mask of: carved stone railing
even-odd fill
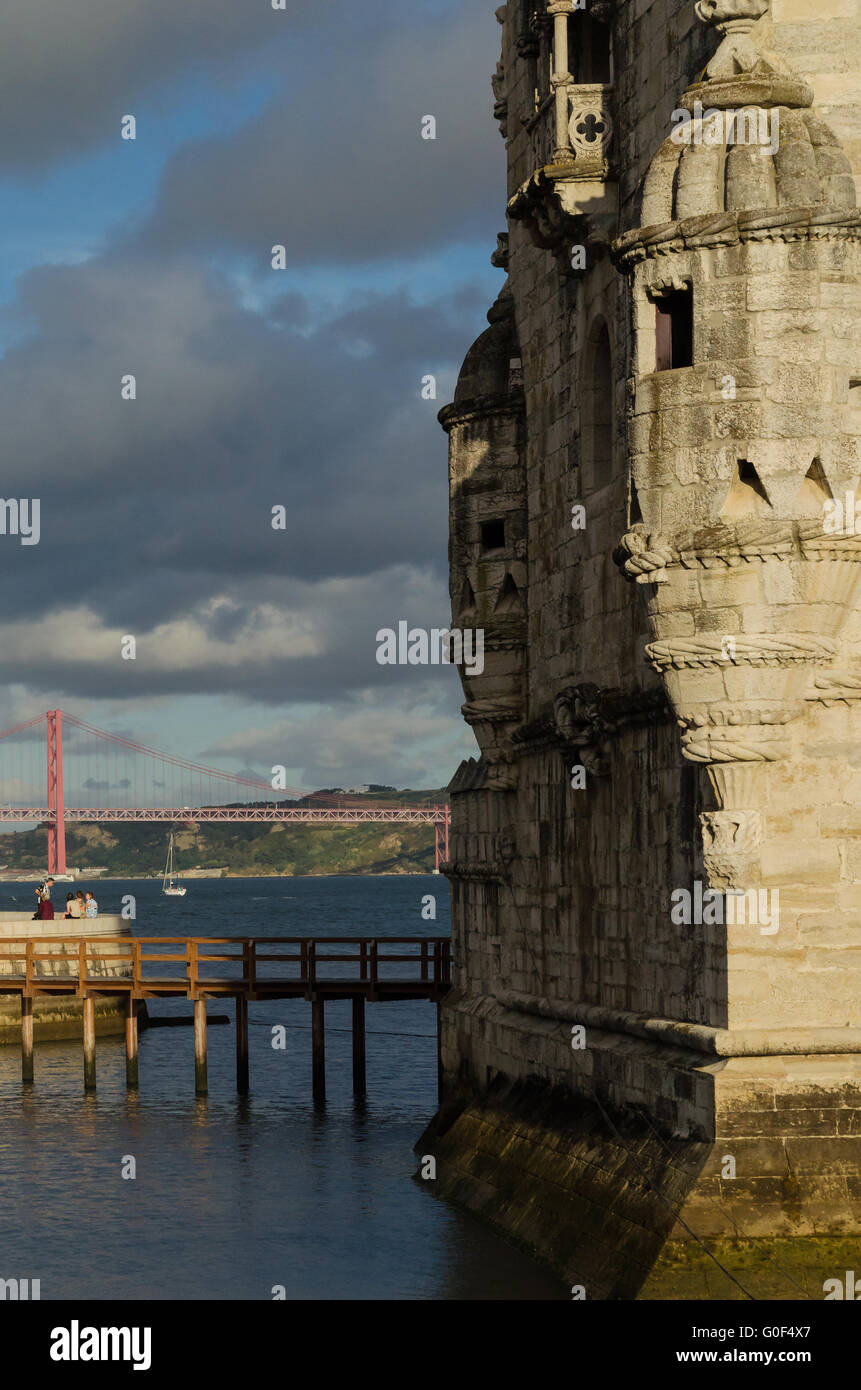
[[[553,96],[547,96],[535,112],[524,124],[530,138],[533,169],[537,170],[554,162],[556,134],[555,114]]]
[[[593,177],[608,176],[613,137],[613,88],[603,84],[577,84],[572,81],[563,82],[554,80],[554,95],[546,99],[526,126],[531,138],[534,166],[536,170],[549,165],[569,163]]]
[[[556,121],[554,162],[579,161],[586,160],[596,165],[608,160],[613,136],[612,86],[600,84],[577,84],[570,82],[556,82]]]
[[[550,0],[547,11],[554,23],[552,89],[555,95],[555,126],[553,163],[584,158],[594,163],[605,158],[609,150],[613,131],[611,104],[613,91],[609,85],[576,83],[570,70],[568,23],[574,11],[572,0]]]

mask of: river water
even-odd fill
[[[42,1299],[272,1299],[274,1286],[284,1286],[287,1299],[560,1299],[567,1296],[560,1284],[515,1249],[440,1199],[414,1177],[419,1163],[412,1147],[436,1108],[435,1006],[424,1002],[367,1005],[367,1099],[352,1098],[350,1002],[326,1004],[327,1096],[324,1108],[311,1105],[310,1004],[288,1000],[250,1004],[251,1095],[236,1095],[233,1026],[208,1029],[209,1096],[195,1099],[192,1028],[161,1028],[141,1032],[139,1093],[126,1093],[123,1039],[97,1040],[98,1093],[84,1096],[80,1042],[36,1043],[34,1089],[22,1093],[19,1049],[0,1046],[0,1278],[40,1279]],[[122,894],[135,895],[139,935],[448,935],[448,885],[440,876],[410,877],[192,880],[185,899],[164,898],[158,881],[104,882],[95,886],[102,912],[119,912]],[[32,885],[0,884],[0,910],[32,903]],[[151,1016],[191,1015],[188,1001],[153,1001]],[[288,1049],[273,1050],[271,1028],[286,1025]],[[421,919],[422,897],[436,897],[437,920]],[[209,1013],[233,1015],[233,1002],[214,1000]],[[123,1179],[129,1155],[135,1159],[136,1177]],[[63,902],[67,885],[55,885],[54,904]]]

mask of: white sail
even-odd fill
[[[183,886],[179,886],[175,883],[174,862],[174,837],[172,832],[169,838],[168,854],[164,874],[162,891],[164,895],[179,896],[185,896],[187,889]]]

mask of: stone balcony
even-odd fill
[[[554,78],[553,89],[526,125],[532,143],[534,171],[508,202],[508,216],[525,223],[535,244],[559,251],[576,244],[605,249],[617,230],[618,188],[613,166],[614,152],[613,87],[607,84],[575,84],[565,73]]]

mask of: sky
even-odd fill
[[[0,82],[0,398],[3,499],[39,499],[39,543],[0,534],[1,730],[54,707],[158,749],[218,767],[266,776],[278,764],[294,786],[443,786],[476,745],[459,712],[463,696],[454,667],[379,666],[375,633],[402,620],[427,629],[447,626],[447,441],[435,418],[503,280],[489,259],[504,223],[504,147],[493,118],[491,86],[500,33],[491,0],[321,0],[274,11],[271,0],[66,0],[56,6],[4,0]],[[436,117],[436,140],[421,139],[422,117]],[[437,400],[421,398],[426,374],[437,378]],[[285,247],[285,269],[272,269],[272,247]],[[122,382],[134,376],[136,399],[123,399]],[[135,140],[121,138],[126,117],[134,116]],[[272,529],[274,507],[284,507],[284,529]],[[135,659],[121,655],[133,635]]]

